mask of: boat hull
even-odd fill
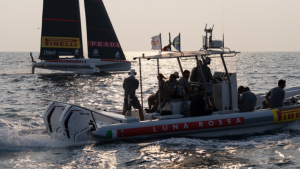
[[[131,62],[124,60],[103,59],[59,59],[55,60],[51,60],[35,63],[31,66],[34,68],[45,69],[52,70],[73,71],[85,70],[89,70],[93,71],[93,66],[98,68],[101,71],[126,71],[130,70],[131,66]]]
[[[251,112],[241,113],[237,113],[218,115],[214,114],[209,116],[204,116],[187,118],[153,121],[144,122],[129,124],[123,124],[107,126],[103,126],[93,133],[94,137],[104,141],[108,139],[114,140],[130,138],[141,137],[154,137],[173,136],[204,137],[220,137],[225,136],[240,135],[244,134],[264,132],[270,130],[279,129],[299,119],[298,118],[294,118],[288,121],[278,121],[278,118],[276,114],[277,109],[272,110],[262,110]],[[298,113],[300,116],[300,107],[298,106],[294,113]]]
[[[76,142],[85,140],[90,135],[102,142],[135,138],[173,137],[175,136],[196,137],[217,137],[248,134],[259,133],[271,130],[280,129],[291,123],[300,119],[300,105],[287,106],[280,109],[273,109],[259,110],[241,113],[236,110],[232,110],[220,112],[216,112],[211,115],[195,117],[187,117],[183,118],[182,115],[177,115],[157,116],[150,120],[140,122],[138,118],[120,115],[115,112],[94,111],[79,106],[57,102],[51,102],[44,112],[43,118],[48,131],[50,135],[63,135],[66,140],[70,140]]]

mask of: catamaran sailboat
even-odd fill
[[[214,72],[214,81],[212,87],[209,84],[197,82],[191,83],[195,87],[203,87],[208,94],[212,92],[215,101],[215,105],[219,111],[214,112],[210,115],[195,117],[190,117],[187,109],[182,106],[191,104],[183,98],[183,86],[177,86],[176,94],[178,98],[169,100],[165,107],[158,113],[144,113],[145,121],[139,121],[138,113],[130,112],[126,116],[116,112],[96,111],[75,105],[53,101],[48,105],[44,113],[43,118],[45,124],[48,132],[51,137],[77,142],[84,141],[91,136],[101,141],[119,140],[128,138],[149,137],[181,136],[196,137],[217,137],[229,135],[237,135],[268,131],[281,128],[295,121],[300,120],[300,103],[296,104],[274,109],[261,109],[261,102],[264,97],[264,94],[257,94],[257,104],[254,111],[241,113],[238,108],[237,87],[237,79],[234,56],[239,53],[223,47],[222,41],[212,41],[212,29],[205,29],[206,34],[203,38],[203,49],[199,51],[185,52],[161,53],[151,56],[144,56],[133,58],[139,60],[141,73],[141,60],[157,60],[157,70],[160,74],[159,60],[164,59],[177,59],[180,71],[183,73],[182,65],[180,58],[190,59],[199,66],[198,73],[199,79],[204,78],[199,59],[203,60],[207,57],[221,60],[215,65],[221,69]],[[299,96],[300,92],[300,87],[285,89],[285,97]],[[170,112],[163,115],[162,111]],[[141,98],[143,98],[143,92],[141,92]]]
[[[91,70],[96,72],[105,71],[128,71],[131,67],[131,63],[127,61],[111,22],[102,0],[84,0],[86,18],[88,53],[88,58],[84,58],[82,44],[82,36],[80,15],[79,0],[44,0],[43,9],[41,43],[40,55],[39,58],[42,62],[35,62],[32,56],[32,74],[35,68],[55,70],[73,71],[84,70]]]

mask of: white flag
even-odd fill
[[[161,50],[161,46],[160,35],[156,35],[158,36],[153,36],[151,41],[152,49],[153,50]]]

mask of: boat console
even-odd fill
[[[230,105],[230,100],[228,99],[230,94],[229,95],[230,89],[229,91],[230,86],[229,83],[231,83],[231,87],[233,107],[232,110],[238,110],[237,90],[237,82],[236,73],[229,73],[230,81],[227,79],[226,74],[225,72],[215,72],[213,76],[213,77],[218,80],[213,84],[212,89],[215,105],[219,111],[222,111],[231,110],[229,109]]]

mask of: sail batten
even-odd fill
[[[42,27],[41,44],[40,59],[45,60],[58,59],[60,55],[73,55],[76,57],[82,57],[81,28],[80,21],[79,4],[78,0],[44,0],[43,8]]]
[[[119,60],[126,60],[122,49],[107,12],[102,0],[84,0],[85,6],[86,17],[87,31],[88,53],[88,58],[114,59]]]

